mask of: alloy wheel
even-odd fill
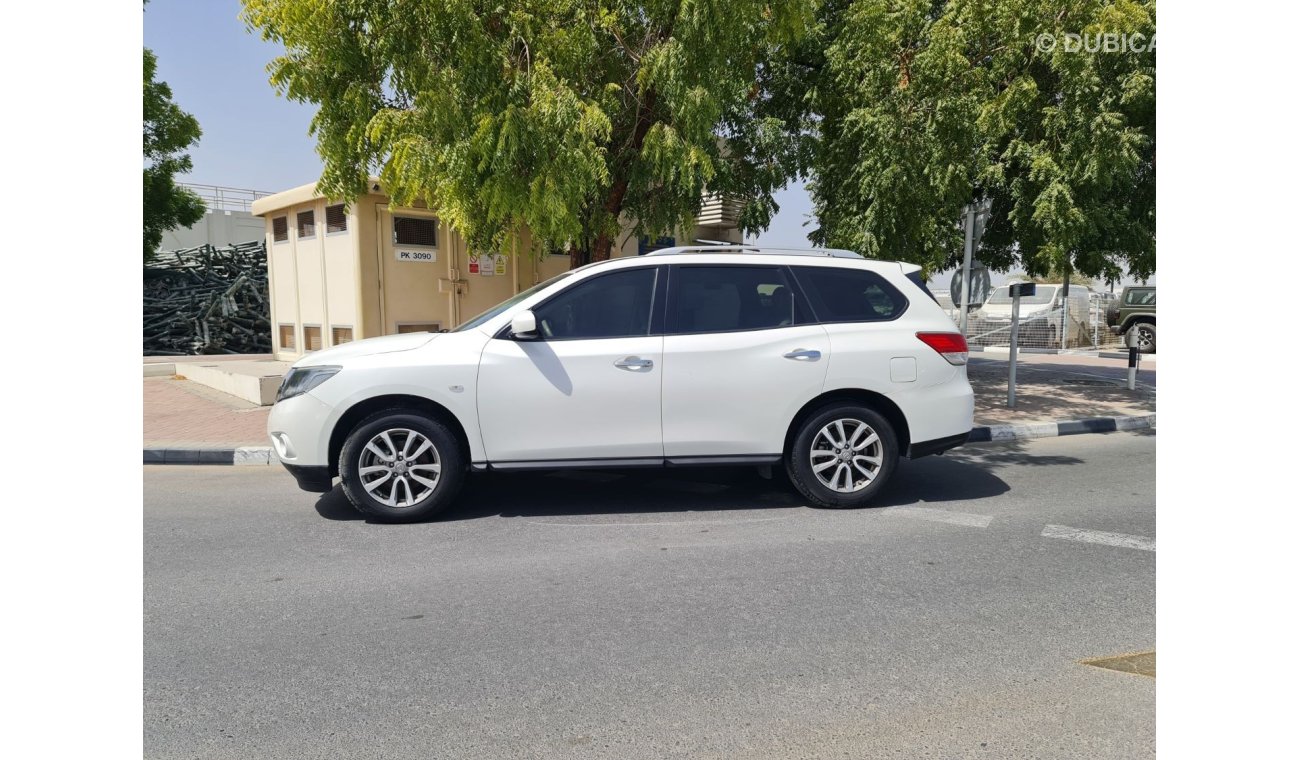
[[[867,487],[880,472],[883,464],[883,444],[878,434],[864,421],[852,418],[841,418],[824,425],[814,438],[809,456],[812,471],[823,486],[840,493],[852,493]]]
[[[430,497],[437,488],[441,475],[441,462],[437,449],[429,438],[415,430],[398,428],[380,432],[368,441],[360,455],[358,469],[362,486],[371,497],[388,507],[405,508],[416,506]]]

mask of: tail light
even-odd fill
[[[945,358],[950,364],[958,366],[965,365],[968,359],[968,346],[964,336],[959,333],[943,332],[918,332],[916,337]]]

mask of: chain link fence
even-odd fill
[[[1092,290],[1083,285],[1071,283],[1067,296],[1062,285],[1038,284],[1035,295],[1021,298],[1019,317],[1018,346],[1025,348],[1092,350],[1119,349],[1122,345],[1124,336],[1113,334],[1107,325],[1107,308],[1119,297],[1115,294]],[[968,345],[983,347],[1010,346],[1012,304],[1008,287],[1004,285],[994,289],[986,303],[973,307],[968,315],[966,337]],[[960,324],[960,308],[949,291],[937,290],[933,294],[956,324]]]

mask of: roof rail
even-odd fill
[[[857,253],[842,249],[773,247],[759,244],[731,244],[723,245],[679,246],[660,249],[644,254],[648,256],[671,255],[697,253],[751,253],[860,259]]]

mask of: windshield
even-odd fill
[[[455,328],[452,332],[459,332],[475,328],[490,320],[521,301],[571,275],[573,271],[568,271],[534,286],[502,302]]]
[[[1025,296],[1020,299],[1022,305],[1037,305],[1050,304],[1057,290],[1056,286],[1037,285],[1036,294],[1032,296]],[[993,305],[1008,305],[1012,303],[1009,286],[1004,285],[997,288],[986,303]]]

